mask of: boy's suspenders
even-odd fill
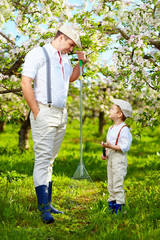
[[[119,133],[118,133],[115,145],[119,144],[118,143],[119,138],[121,131],[123,128],[124,127],[126,126],[127,128],[127,125],[123,125],[119,131]],[[111,130],[113,127],[112,125]]]
[[[49,107],[50,107],[52,103],[51,88],[51,65],[50,58],[48,54],[46,49],[44,48],[46,47],[42,47],[44,53],[47,61],[46,62],[46,74],[47,82],[46,80],[47,86],[47,102]]]

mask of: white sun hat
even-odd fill
[[[111,101],[116,105],[119,106],[125,117],[128,118],[132,116],[132,107],[129,102],[119,99],[115,99]]]
[[[82,47],[79,35],[73,27],[73,26],[65,24],[66,25],[61,26],[59,30],[61,32],[67,36],[74,41],[77,46],[81,48],[82,48]]]

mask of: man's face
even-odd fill
[[[62,36],[60,47],[61,49],[59,50],[63,53],[61,54],[65,54],[73,51],[74,46],[76,45],[73,40],[69,39],[66,39],[65,36]]]

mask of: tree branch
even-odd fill
[[[154,45],[159,51],[160,49],[160,40],[155,40],[149,39],[148,41],[148,45]],[[127,35],[122,29],[118,28],[116,29],[119,30],[119,34],[120,32],[122,36],[127,40],[129,40],[130,36]]]
[[[133,61],[133,60],[135,48],[132,49],[131,58],[132,63]]]
[[[127,35],[122,29],[118,28],[116,28],[123,37],[127,40],[129,40],[130,36]]]
[[[15,46],[15,43],[8,37],[0,31],[0,35],[3,37],[9,42],[13,45]]]
[[[153,63],[156,67],[159,67],[159,65],[157,65],[157,63],[153,60],[152,56],[147,55],[146,54],[143,58],[148,60]]]
[[[157,88],[153,87],[148,81],[143,78],[143,79],[148,86],[152,89],[156,91],[157,91]]]
[[[113,26],[109,27],[108,28],[106,27],[104,28],[104,32],[107,34],[112,35],[120,33],[122,37],[123,37],[127,40],[129,40],[130,36],[131,35],[127,35],[127,33],[123,30],[117,27]],[[154,45],[159,51],[160,49],[160,40],[155,40],[149,39],[148,41],[148,45]],[[102,26],[102,25],[101,21],[98,26]]]
[[[10,76],[14,74],[15,74],[15,73],[22,64],[23,62],[24,55],[20,56],[18,60],[8,69],[6,71],[4,70],[2,71],[3,75],[7,75]]]
[[[31,11],[26,12],[29,14],[33,14],[37,13],[41,14],[42,13],[38,10],[34,11],[33,12]]]
[[[22,91],[22,89],[20,88],[16,88],[18,89],[10,89],[2,90],[1,89],[0,94],[13,93],[18,93]],[[20,96],[22,96],[22,94],[17,94]]]
[[[149,40],[148,44],[150,45],[154,45],[159,51],[160,49],[160,40],[151,40],[153,39]]]
[[[155,14],[157,6],[158,5],[155,5],[153,11],[152,15],[155,20]]]

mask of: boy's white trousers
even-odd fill
[[[127,157],[126,153],[124,153],[110,149],[109,148],[107,155],[108,155],[107,160],[107,167],[108,183],[108,187],[109,197],[108,201],[112,201],[116,200],[116,203],[119,204],[124,204],[125,202],[124,188],[123,190],[124,184],[123,186],[124,179],[127,173]]]
[[[34,144],[35,161],[33,175],[33,179],[35,187],[42,185],[48,185],[48,184],[51,180],[53,163],[58,153],[63,139],[65,134],[67,119],[67,110],[66,108],[62,109],[56,108],[52,106],[50,108],[46,105],[39,103],[40,112],[38,114],[36,120],[34,120],[33,114],[31,111],[30,117],[32,133],[32,136]]]

